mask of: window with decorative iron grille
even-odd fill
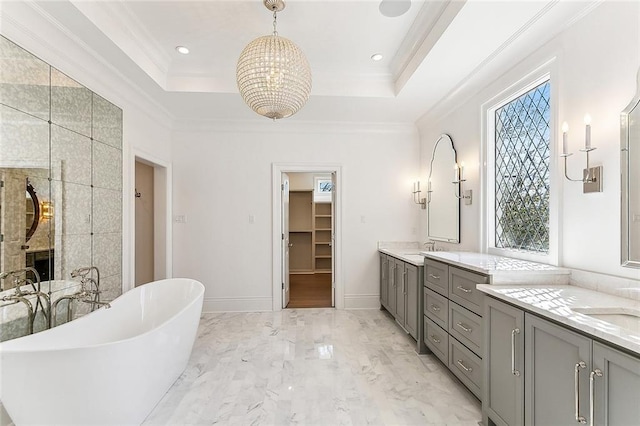
[[[495,110],[495,164],[494,168],[495,178],[495,247],[499,248],[532,252],[543,254],[549,252],[549,204],[550,160],[550,83],[548,80]]]

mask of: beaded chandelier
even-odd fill
[[[303,107],[309,97],[311,89],[311,71],[308,63],[302,51],[289,39],[279,36],[276,30],[277,12],[284,10],[285,4],[283,0],[263,0],[264,5],[273,12],[273,34],[260,37],[249,43],[243,50],[237,63],[236,74],[238,88],[244,100],[256,113],[274,120],[288,117],[294,114]]]

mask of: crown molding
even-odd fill
[[[534,37],[534,41],[523,41],[529,30],[555,8],[563,2],[559,0],[554,0],[550,2],[501,45],[496,49],[443,97],[415,121],[419,127],[427,121],[439,121],[460,107],[470,98],[476,95],[486,88],[502,75],[519,64],[531,54],[539,49],[591,12],[606,0],[591,0],[585,7],[581,7],[560,25],[545,33],[545,37]],[[514,50],[516,43],[524,43],[525,49],[520,46]],[[571,2],[576,6],[579,2]]]
[[[148,31],[145,26],[132,11],[125,1],[103,1],[69,0],[70,2],[141,68],[162,88],[166,90],[166,83],[172,57],[165,52]]]
[[[395,93],[398,94],[404,87],[455,18],[465,4],[467,0],[446,0],[448,1],[425,2],[390,63],[390,67],[394,84]]]
[[[418,129],[414,123],[376,123],[354,122],[332,122],[298,121],[287,119],[274,122],[270,120],[230,120],[178,119],[173,122],[173,133],[205,132],[226,133],[254,133],[258,134],[271,133],[287,134],[291,133],[302,134],[392,134],[397,135],[401,134],[418,137]]]
[[[10,2],[11,8],[5,3],[0,10],[0,26],[2,34],[54,67],[59,69],[100,95],[117,105],[125,103],[132,105],[163,127],[169,129],[174,117],[162,104],[157,101],[64,25],[33,0],[27,0],[19,2]],[[95,63],[106,71],[97,77]],[[105,75],[111,76],[111,78],[101,78]]]

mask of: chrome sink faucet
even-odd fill
[[[436,241],[429,240],[423,244],[425,247],[427,251],[436,251]]]

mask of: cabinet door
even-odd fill
[[[631,425],[640,423],[640,359],[626,354],[594,341],[593,348],[593,364],[594,396],[593,394],[595,425]]]
[[[575,425],[578,418],[588,419],[589,411],[589,373],[591,369],[591,339],[529,314],[525,314],[525,425]]]
[[[524,312],[516,308],[486,296],[484,306],[484,326],[483,341],[485,365],[484,387],[482,391],[483,415],[485,425],[489,424],[487,417],[496,425],[511,426],[522,425],[524,421]]]
[[[419,319],[422,315],[419,311],[419,288],[420,284],[418,267],[410,264],[405,264],[406,282],[406,293],[405,298],[406,302],[405,323],[405,328],[414,339],[418,340],[418,323]]]
[[[387,309],[392,315],[396,316],[396,266],[395,259],[391,257],[387,257],[387,266],[388,288],[387,292],[388,296],[388,304]]]
[[[404,262],[394,259],[395,265],[395,281],[396,301],[396,305],[395,316],[398,321],[401,325],[404,325],[405,313],[406,309],[405,308],[406,275]]]
[[[388,256],[384,254],[380,254],[380,299],[381,305],[388,309],[388,282],[389,278],[388,273]]]

